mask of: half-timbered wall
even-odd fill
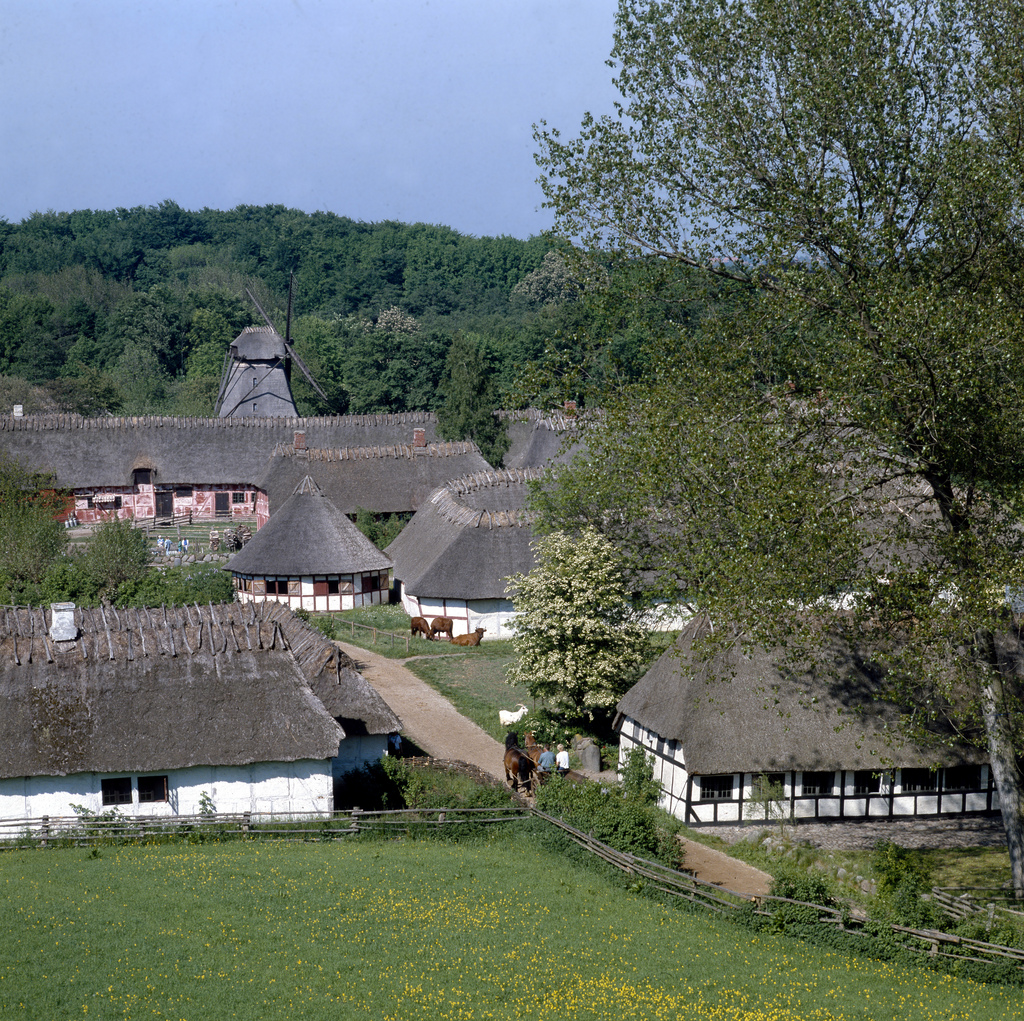
[[[151,484],[118,487],[100,487],[74,490],[74,514],[80,524],[96,523],[112,518],[142,518],[191,516],[193,520],[211,520],[217,518],[251,518],[255,512],[256,487],[239,484],[220,484],[177,486]]]
[[[766,774],[770,780],[781,785],[782,799],[774,803],[786,817],[798,820],[831,820],[859,818],[885,818],[991,812],[999,809],[998,794],[988,765],[929,770],[902,768],[880,770],[788,771]],[[663,786],[660,806],[688,824],[733,823],[764,820],[765,807],[758,790],[763,773],[751,772],[708,775],[690,774],[685,767],[681,743],[660,736],[627,717],[620,726],[620,766],[634,747],[642,747],[653,761],[654,778]]]
[[[295,577],[273,576],[234,575],[234,584],[240,602],[252,601],[275,600],[295,609],[301,608],[311,612],[336,612],[366,605],[386,604],[389,600],[390,578],[387,570],[352,574],[339,574]]]
[[[510,624],[516,614],[511,600],[494,599],[467,600],[419,597],[408,594],[401,583],[399,587],[402,606],[411,617],[420,616],[430,620],[435,617],[442,616],[451,618],[453,622],[453,635],[472,633],[479,627],[485,628],[484,640],[498,638],[511,638],[513,633]]]

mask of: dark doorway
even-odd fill
[[[155,513],[157,518],[173,518],[173,512],[174,508],[173,499],[173,491],[159,491],[155,494],[156,504],[156,509]]]
[[[215,492],[215,515],[218,517],[225,517],[230,516],[229,493],[225,492]]]

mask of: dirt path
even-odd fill
[[[459,714],[452,704],[409,670],[401,663],[357,646],[336,642],[339,647],[355,660],[361,673],[403,721],[403,733],[428,755],[436,758],[461,760],[472,764],[500,780],[504,779],[503,761],[504,747],[471,721]]]
[[[359,670],[403,721],[403,733],[430,757],[467,761],[500,780],[504,779],[503,763],[504,748],[477,725],[459,714],[451,703],[405,667],[402,661],[393,660],[357,646],[336,642],[339,647],[356,661]],[[721,852],[684,839],[686,869],[701,879],[749,896],[767,894],[770,876]]]

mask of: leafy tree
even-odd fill
[[[480,339],[472,334],[459,332],[453,339],[446,358],[444,375],[441,382],[444,400],[437,412],[439,434],[443,439],[456,440],[472,439],[479,447],[485,459],[494,466],[500,466],[502,459],[511,444],[504,426],[494,413],[499,404],[492,370],[485,359]]]
[[[592,248],[646,255],[732,281],[747,295],[713,328],[666,343],[645,385],[602,395],[607,417],[589,439],[591,468],[577,473],[547,508],[557,525],[599,524],[654,570],[665,595],[682,587],[715,619],[718,642],[744,632],[766,646],[812,655],[821,627],[837,628],[879,662],[885,696],[906,705],[905,729],[920,738],[971,740],[987,750],[999,792],[1015,888],[1024,895],[1024,801],[1015,750],[1024,746],[1024,710],[1018,684],[1000,672],[998,649],[1012,623],[998,595],[1021,580],[1024,445],[1021,220],[1024,202],[1023,92],[1020,74],[1024,13],[1020,3],[847,0],[837,4],[750,0],[623,1],[612,51],[624,100],[615,117],[587,118],[575,140],[541,128],[543,183],[560,231]]]
[[[114,518],[101,523],[95,530],[81,559],[83,569],[94,581],[99,591],[112,592],[124,583],[140,578],[145,572],[150,560],[149,549],[145,533],[134,527],[130,519]]]
[[[507,672],[508,684],[525,686],[535,698],[546,698],[565,712],[580,717],[610,710],[636,679],[648,656],[647,634],[639,627],[613,544],[591,528],[577,534],[557,532],[536,540],[539,565],[527,574],[509,577],[508,586],[517,614],[512,623],[516,660]]]
[[[55,489],[52,476],[27,470],[17,461],[0,450],[0,590],[7,592],[4,601],[18,602],[27,586],[39,580],[51,565],[60,559],[67,545],[66,532],[56,515],[66,507],[66,496]]]

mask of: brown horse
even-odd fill
[[[514,791],[518,791],[521,786],[525,787],[528,793],[532,793],[533,783],[533,776],[536,766],[532,759],[523,751],[515,746],[510,746],[506,751],[504,757],[504,767],[507,781]]]

